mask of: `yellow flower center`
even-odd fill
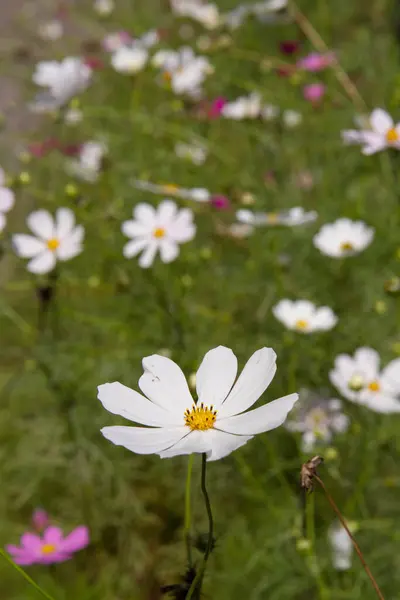
[[[160,227],[161,228],[156,228],[153,232],[153,236],[156,238],[161,238],[165,236],[165,229]]]
[[[54,251],[58,248],[60,243],[58,239],[56,238],[52,238],[47,241],[47,248],[52,251]]]
[[[279,214],[277,213],[267,213],[267,220],[268,224],[277,224],[279,219]]]
[[[199,430],[204,431],[213,428],[214,424],[216,420],[217,411],[213,409],[212,405],[209,407],[201,403],[199,406],[194,404],[191,410],[187,409],[184,414],[185,419],[185,423],[193,430]]]
[[[165,71],[162,76],[164,80],[166,83],[170,83],[172,79],[172,75],[171,72],[167,71]]]
[[[178,186],[174,184],[166,184],[162,186],[162,192],[174,194],[175,193],[179,190],[179,186]]]
[[[41,548],[42,553],[46,555],[51,554],[56,551],[56,546],[52,544],[44,544]]]
[[[373,392],[377,392],[380,391],[380,385],[378,381],[375,380],[368,384],[368,389]]]
[[[303,331],[307,329],[308,327],[308,321],[301,319],[300,319],[296,321],[295,325],[296,329]]]
[[[400,140],[397,132],[395,128],[392,128],[388,130],[386,134],[386,139],[388,143],[394,143]]]
[[[342,242],[340,245],[340,249],[343,251],[351,251],[355,248],[354,247],[352,243],[347,241],[348,242]]]

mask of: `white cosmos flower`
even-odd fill
[[[353,549],[352,542],[343,526],[339,523],[336,523],[331,526],[328,532],[328,539],[332,549],[332,560],[334,568],[340,571],[351,569]]]
[[[336,258],[351,256],[359,253],[367,247],[372,242],[374,235],[374,229],[368,226],[362,221],[353,221],[347,218],[341,218],[333,223],[323,225],[319,232],[314,236],[313,241],[314,245],[324,254]]]
[[[60,61],[46,61],[38,63],[33,76],[33,80],[37,85],[48,88],[44,95],[39,95],[30,108],[38,112],[54,109],[64,105],[73,97],[87,88],[91,80],[92,74],[92,70],[80,58],[72,57],[68,57]]]
[[[193,399],[183,372],[176,363],[165,357],[153,355],[143,359],[144,373],[139,380],[139,386],[145,397],[118,382],[103,384],[98,387],[98,396],[104,407],[111,413],[120,415],[145,427],[116,426],[103,428],[102,433],[109,441],[140,454],[158,454],[163,458],[192,453],[206,453],[208,460],[219,460],[242,446],[256,434],[274,429],[282,424],[298,398],[296,392],[247,412],[264,392],[274,377],[276,370],[276,353],[270,348],[263,348],[255,352],[248,361],[236,382],[237,368],[237,358],[230,349],[220,346],[206,354],[196,374],[197,404]]]
[[[50,21],[42,23],[39,27],[38,32],[40,37],[44,40],[56,41],[62,37],[64,32],[64,26],[62,20],[55,19]]]
[[[302,114],[297,111],[289,109],[284,111],[283,110],[282,117],[283,123],[286,127],[291,128],[297,127],[297,126],[301,124],[303,118]]]
[[[95,0],[94,3],[94,10],[101,16],[107,16],[111,14],[115,8],[115,4],[113,0]]]
[[[236,212],[236,217],[239,222],[255,226],[270,225],[274,225],[297,226],[312,222],[316,220],[318,216],[317,211],[306,211],[301,207],[293,207],[291,209],[277,213],[263,213],[261,212],[257,213],[247,209],[241,209]]]
[[[262,107],[261,102],[261,96],[256,91],[248,96],[243,96],[236,99],[235,101],[225,104],[222,110],[222,115],[226,118],[236,120],[240,120],[248,118],[256,118],[259,116]]]
[[[174,201],[166,199],[155,209],[151,204],[139,203],[133,210],[134,219],[123,222],[121,231],[132,240],[125,245],[123,252],[126,258],[131,258],[141,253],[138,263],[143,268],[150,267],[159,251],[162,262],[169,263],[176,259],[179,253],[179,244],[187,242],[193,239],[197,228],[193,222],[193,213],[189,208],[179,209]]]
[[[140,45],[133,45],[132,47],[122,46],[117,49],[113,54],[111,60],[112,65],[115,70],[120,73],[130,75],[135,74],[142,70],[146,64],[148,57],[148,51]]]
[[[370,129],[362,130],[348,130],[342,131],[341,135],[344,142],[350,144],[362,144],[362,153],[366,155],[370,155],[388,148],[400,149],[400,123],[395,124],[391,116],[384,110],[380,108],[373,110],[369,118]]]
[[[154,184],[154,183],[142,180],[134,180],[133,184],[135,188],[151,192],[157,194],[165,195],[166,194],[179,198],[196,201],[196,202],[205,203],[210,201],[211,195],[210,191],[205,188],[184,188],[174,184]]]
[[[15,196],[13,191],[5,186],[5,176],[4,172],[0,167],[0,232],[2,232],[6,225],[6,218],[5,214],[10,211],[13,207],[15,202]]]
[[[182,142],[178,142],[175,146],[175,152],[178,157],[183,159],[190,160],[194,164],[198,166],[203,164],[207,157],[207,151],[204,147],[194,143],[189,144]]]
[[[32,212],[27,219],[27,224],[34,235],[16,234],[11,237],[16,252],[20,257],[32,259],[27,264],[28,271],[38,274],[44,274],[54,269],[57,261],[65,261],[73,258],[82,252],[82,245],[84,234],[84,229],[82,225],[76,225],[74,212],[67,208],[58,208],[54,219],[47,210],[40,210]]]
[[[330,308],[325,306],[321,307],[316,307],[312,302],[305,300],[292,301],[287,299],[283,299],[279,303],[273,307],[272,311],[275,317],[289,329],[303,333],[312,333],[318,331],[326,331],[331,329],[336,325],[338,318]]]
[[[395,413],[400,412],[400,358],[393,360],[381,371],[380,366],[380,356],[373,348],[363,347],[357,350],[353,357],[345,354],[338,355],[334,364],[334,369],[330,371],[329,377],[331,382],[346,399],[365,406],[376,412],[385,413]]]
[[[152,59],[152,64],[157,67],[162,69],[163,73],[163,79],[169,82],[173,91],[178,94],[187,94],[197,96],[201,94],[201,85],[207,76],[213,72],[213,67],[206,57],[195,55],[192,48],[185,46],[176,51],[170,50],[162,50],[157,52]]]
[[[107,150],[106,146],[103,142],[89,141],[81,145],[79,153],[78,159],[73,159],[68,161],[66,166],[68,173],[85,181],[93,183],[98,179],[101,169],[103,160]]]
[[[218,8],[215,4],[199,2],[198,0],[171,0],[171,7],[173,12],[181,16],[189,17],[199,22],[208,29],[215,29],[220,24],[221,18]]]

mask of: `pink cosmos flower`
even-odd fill
[[[42,509],[36,509],[33,513],[32,518],[32,522],[33,526],[36,530],[40,532],[49,525],[49,517],[46,511]]]
[[[221,96],[219,96],[212,101],[207,111],[207,116],[211,119],[220,117],[223,109],[227,102],[227,99]]]
[[[304,86],[303,90],[303,94],[304,98],[314,104],[318,103],[321,100],[325,93],[325,85],[321,83],[315,83]]]
[[[326,54],[312,53],[301,59],[297,63],[298,67],[308,71],[315,72],[325,69],[333,63],[335,59],[335,54],[332,52]]]
[[[50,564],[62,562],[71,559],[74,553],[86,547],[89,543],[89,532],[87,526],[79,526],[70,533],[65,538],[61,529],[54,526],[49,526],[44,531],[42,536],[28,532],[24,533],[21,537],[20,546],[10,545],[6,546],[6,550],[11,556],[16,564],[22,565],[43,564]]]
[[[283,53],[289,55],[295,54],[299,50],[300,46],[300,42],[296,40],[287,40],[285,41],[284,41],[279,44],[280,50]]]
[[[223,210],[231,208],[230,207],[230,202],[229,198],[223,195],[213,195],[211,199],[211,203],[213,207],[219,210]]]

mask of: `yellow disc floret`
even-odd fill
[[[368,389],[373,392],[377,392],[380,391],[380,385],[378,381],[374,380],[375,381],[370,382],[368,386]]]
[[[52,251],[54,251],[58,249],[60,243],[58,239],[56,238],[52,238],[47,241],[47,248]]]
[[[42,553],[46,555],[54,553],[56,549],[56,546],[52,544],[44,544],[41,548]]]
[[[303,319],[300,319],[296,321],[295,325],[296,329],[303,331],[307,329],[309,324],[307,323],[309,322]]]
[[[156,228],[153,232],[153,236],[156,238],[161,238],[165,236],[165,229],[160,227],[161,228]]]
[[[197,430],[204,431],[213,428],[214,424],[216,420],[217,412],[211,404],[210,408],[202,403],[199,405],[194,404],[191,410],[187,409],[184,414],[185,424],[189,426],[193,430]]]
[[[395,128],[390,128],[386,133],[386,139],[388,143],[394,143],[398,141],[399,141],[399,136]]]

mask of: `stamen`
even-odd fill
[[[59,247],[60,243],[58,239],[56,238],[52,238],[47,241],[47,248],[52,251],[54,251]]]
[[[165,229],[160,227],[161,228],[156,228],[153,232],[153,236],[156,238],[161,238],[165,236]]]
[[[48,554],[52,554],[56,550],[56,546],[52,544],[44,544],[41,548],[42,553],[46,555]]]
[[[373,392],[377,392],[381,390],[380,389],[381,387],[379,382],[375,380],[371,382],[370,382],[368,386],[368,389]]]
[[[295,326],[298,330],[306,330],[308,327],[308,321],[307,321],[303,319],[300,319],[296,321]]]
[[[387,131],[386,135],[386,139],[389,144],[399,141],[399,136],[395,128],[391,128]]]
[[[348,252],[354,250],[354,245],[350,242],[346,241],[348,242],[342,242],[340,245],[340,249],[345,252]]]
[[[213,409],[212,405],[209,407],[202,402],[199,406],[194,404],[191,410],[186,409],[184,415],[185,420],[185,424],[189,426],[193,430],[197,430],[204,431],[213,428],[215,421],[216,421],[217,411]]]

